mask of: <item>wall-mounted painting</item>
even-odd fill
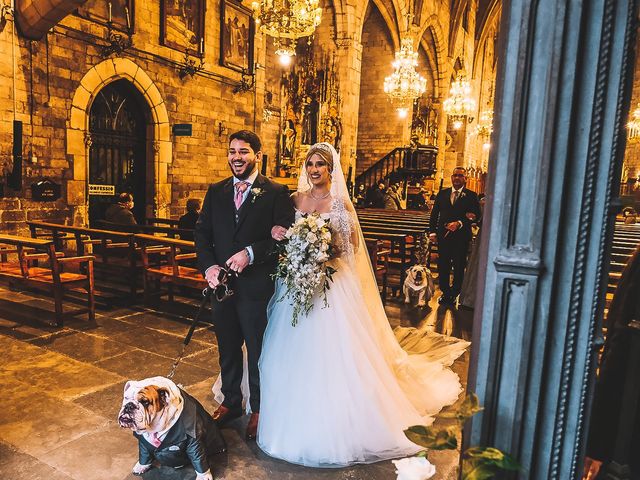
[[[99,23],[106,24],[110,22],[112,27],[118,30],[125,31],[133,31],[134,21],[134,0],[88,0],[76,9],[76,15]]]
[[[251,14],[251,10],[232,0],[221,0],[221,37],[220,64],[232,69],[246,73],[253,73],[254,28],[254,21]]]
[[[192,54],[200,53],[204,53],[204,27],[205,5],[204,0],[161,0],[161,44],[174,49]]]

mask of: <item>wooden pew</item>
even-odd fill
[[[54,240],[45,240],[13,235],[0,235],[0,245],[11,246],[12,248],[2,248],[2,262],[0,266],[0,277],[8,279],[10,284],[18,283],[31,287],[48,291],[52,294],[55,306],[55,325],[62,328],[64,319],[63,302],[65,295],[65,290],[75,290],[80,289],[87,293],[87,307],[66,313],[72,315],[88,312],[88,318],[91,323],[95,322],[95,309],[93,263],[94,257],[89,255],[70,257],[64,257],[63,252],[56,252]],[[79,266],[86,263],[86,273],[80,273],[64,271],[64,267],[70,265]],[[48,267],[36,266],[37,262],[48,262]],[[9,260],[9,254],[15,254],[16,258],[15,263]]]
[[[143,234],[161,236],[172,238],[182,238],[186,237],[193,238],[193,230],[187,229],[180,229],[172,227],[153,225],[124,225],[100,220],[96,222],[98,227],[105,230],[125,232],[137,234]]]
[[[174,301],[174,286],[179,286],[201,290],[205,289],[208,284],[198,269],[193,266],[193,262],[196,258],[195,246],[194,242],[166,237],[160,237],[144,234],[136,234],[135,239],[140,246],[144,270],[143,278],[145,297],[145,302],[149,303],[152,297],[162,295],[160,285],[166,285],[169,301]],[[158,263],[151,260],[152,256],[160,256],[164,259]],[[191,265],[184,265],[188,261]]]
[[[172,219],[156,217],[147,217],[146,219],[147,225],[169,226],[170,227],[178,228],[179,223],[179,219]]]
[[[32,238],[52,238],[57,251],[61,251],[65,248],[71,251],[72,247],[68,244],[71,239],[75,240],[75,254],[81,256],[87,253],[94,255],[95,265],[103,273],[116,275],[127,280],[131,297],[135,298],[138,284],[137,280],[142,271],[142,262],[135,241],[134,234],[125,232],[77,227],[38,221],[27,222],[30,229]]]

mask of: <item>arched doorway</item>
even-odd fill
[[[104,219],[104,211],[113,201],[111,194],[103,195],[111,186],[116,195],[125,191],[133,194],[135,203],[133,213],[139,223],[144,223],[146,198],[147,172],[147,126],[149,122],[150,110],[147,104],[136,88],[127,80],[121,79],[106,85],[98,94],[91,107],[89,117],[89,132],[91,140],[89,152],[89,225],[94,225],[96,220]],[[103,187],[90,187],[94,185]]]

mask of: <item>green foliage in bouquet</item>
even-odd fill
[[[455,426],[437,428],[418,425],[409,427],[404,432],[408,439],[414,443],[430,450],[456,449],[458,447],[457,436],[464,423],[475,414],[482,410],[476,394],[470,393],[456,411],[440,413],[438,417],[456,420]],[[471,447],[462,453],[462,480],[484,480],[493,478],[500,470],[516,471],[521,468],[518,462],[511,456],[495,448],[489,447]],[[426,456],[428,452],[424,451],[418,455]]]

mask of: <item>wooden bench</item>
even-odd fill
[[[66,313],[66,315],[73,315],[88,312],[88,318],[91,323],[95,322],[95,310],[93,264],[94,257],[89,255],[83,256],[67,257],[61,252],[56,252],[53,240],[45,240],[13,235],[0,235],[0,254],[0,277],[8,279],[10,284],[18,283],[31,287],[51,292],[54,299],[55,309],[55,326],[63,327],[63,302],[66,290],[81,290],[87,294],[87,307]],[[64,271],[65,266],[73,265],[78,266],[86,264],[86,273]],[[9,255],[17,257],[15,261],[10,261]],[[43,262],[48,262],[47,268],[39,265]]]
[[[183,239],[186,237],[193,238],[193,230],[189,229],[181,229],[172,227],[153,225],[124,225],[100,220],[95,223],[100,228],[105,230],[125,232],[137,234],[143,234],[167,237],[172,238],[179,238]]]
[[[166,226],[171,227],[178,228],[179,223],[179,219],[172,219],[156,217],[147,217],[146,219],[147,225],[151,225]]]
[[[144,234],[136,234],[135,239],[140,246],[144,269],[143,278],[145,302],[149,303],[152,297],[162,295],[161,284],[166,286],[169,300],[174,301],[174,286],[180,286],[194,289],[203,290],[208,284],[198,269],[193,266],[196,255],[194,242],[166,237],[160,237]],[[151,260],[153,256],[161,258]],[[186,261],[190,265],[184,265]]]
[[[33,238],[52,238],[57,251],[61,251],[65,248],[74,251],[76,256],[82,256],[88,253],[94,255],[96,268],[108,275],[117,275],[125,279],[133,299],[137,291],[138,279],[142,271],[142,262],[135,241],[134,234],[130,233],[70,226],[39,221],[27,221]],[[71,247],[69,240],[74,240],[75,246]]]

